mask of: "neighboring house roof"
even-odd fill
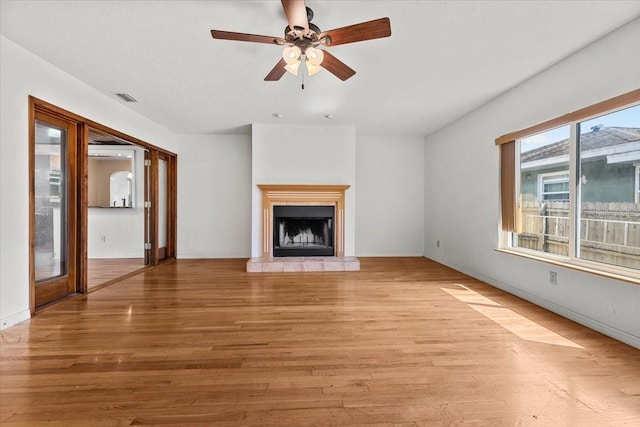
[[[591,128],[593,129],[589,132],[581,134],[580,140],[581,152],[584,153],[598,149],[609,147],[613,148],[625,144],[636,142],[640,142],[640,128],[613,127],[599,126]],[[521,158],[522,163],[565,156],[569,154],[569,139],[565,139],[554,143],[522,153]],[[605,150],[610,152],[603,153],[605,155],[613,153],[616,150]]]

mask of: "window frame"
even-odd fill
[[[638,163],[634,163],[635,171],[635,192],[634,190],[635,203],[640,203],[640,164]]]
[[[500,194],[501,212],[502,216],[499,228],[498,251],[509,253],[602,276],[640,285],[640,270],[603,263],[579,258],[580,242],[579,212],[580,188],[580,180],[578,176],[580,168],[580,153],[578,136],[580,123],[601,116],[631,107],[640,105],[640,89],[635,90],[530,127],[496,138],[495,143],[500,146],[513,144],[515,154],[513,172],[511,176],[509,166],[504,164],[505,158],[501,155]],[[508,227],[508,218],[516,215],[520,186],[520,140],[564,125],[570,125],[569,156],[569,235],[568,256],[559,255],[525,248],[513,247],[516,230]],[[566,170],[539,175],[537,196],[542,200],[542,175],[566,175]],[[636,168],[635,198],[637,204],[640,197],[640,163]],[[501,171],[508,170],[506,174]]]

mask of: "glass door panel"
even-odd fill
[[[36,282],[67,274],[67,254],[65,238],[66,222],[66,161],[65,157],[67,136],[66,130],[36,120],[35,169],[35,277]]]
[[[150,206],[151,194],[151,153],[147,150],[145,150],[144,155],[144,199],[143,203],[144,209],[144,261],[146,266],[152,264],[151,249],[151,245],[150,245],[152,233],[151,210]]]
[[[167,237],[167,212],[168,190],[167,179],[168,161],[159,157],[158,166],[158,245],[160,254],[158,258],[162,259],[166,257]]]
[[[76,290],[75,275],[75,227],[76,211],[75,158],[76,124],[37,111],[35,116],[33,139],[32,180],[33,184],[32,239],[32,260],[34,295],[34,308],[46,304],[63,297]]]

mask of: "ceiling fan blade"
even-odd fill
[[[272,44],[284,44],[284,40],[280,37],[248,34],[234,32],[215,30],[211,30],[211,34],[213,38],[218,39],[240,41],[261,43]]]
[[[307,16],[306,5],[304,0],[281,0],[289,25],[290,29],[295,29],[308,31],[309,27],[309,24]]]
[[[277,81],[284,75],[286,71],[285,67],[287,63],[283,60],[285,59],[280,59],[280,60],[276,65],[268,74],[265,78],[264,80],[267,81]]]
[[[327,51],[323,50],[324,54],[324,58],[321,64],[321,66],[334,75],[343,81],[348,79],[353,76],[356,72],[348,66]]]
[[[324,32],[319,36],[321,38],[326,35],[330,37],[330,42],[325,43],[328,46],[333,46],[350,43],[380,38],[389,37],[391,33],[390,21],[387,17],[378,19],[331,30]]]

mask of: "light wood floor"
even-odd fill
[[[0,354],[0,424],[8,426],[95,426],[161,424],[181,426],[388,425],[458,426],[640,426],[640,351],[608,338],[442,266],[421,258],[364,259],[361,272],[252,274],[243,272],[247,260],[181,260],[154,268],[90,294],[69,299],[42,312],[28,322],[3,330]]]
[[[87,281],[87,286],[89,291],[97,289],[122,277],[137,271],[145,267],[144,258],[110,258],[104,259],[100,258],[88,258]]]

